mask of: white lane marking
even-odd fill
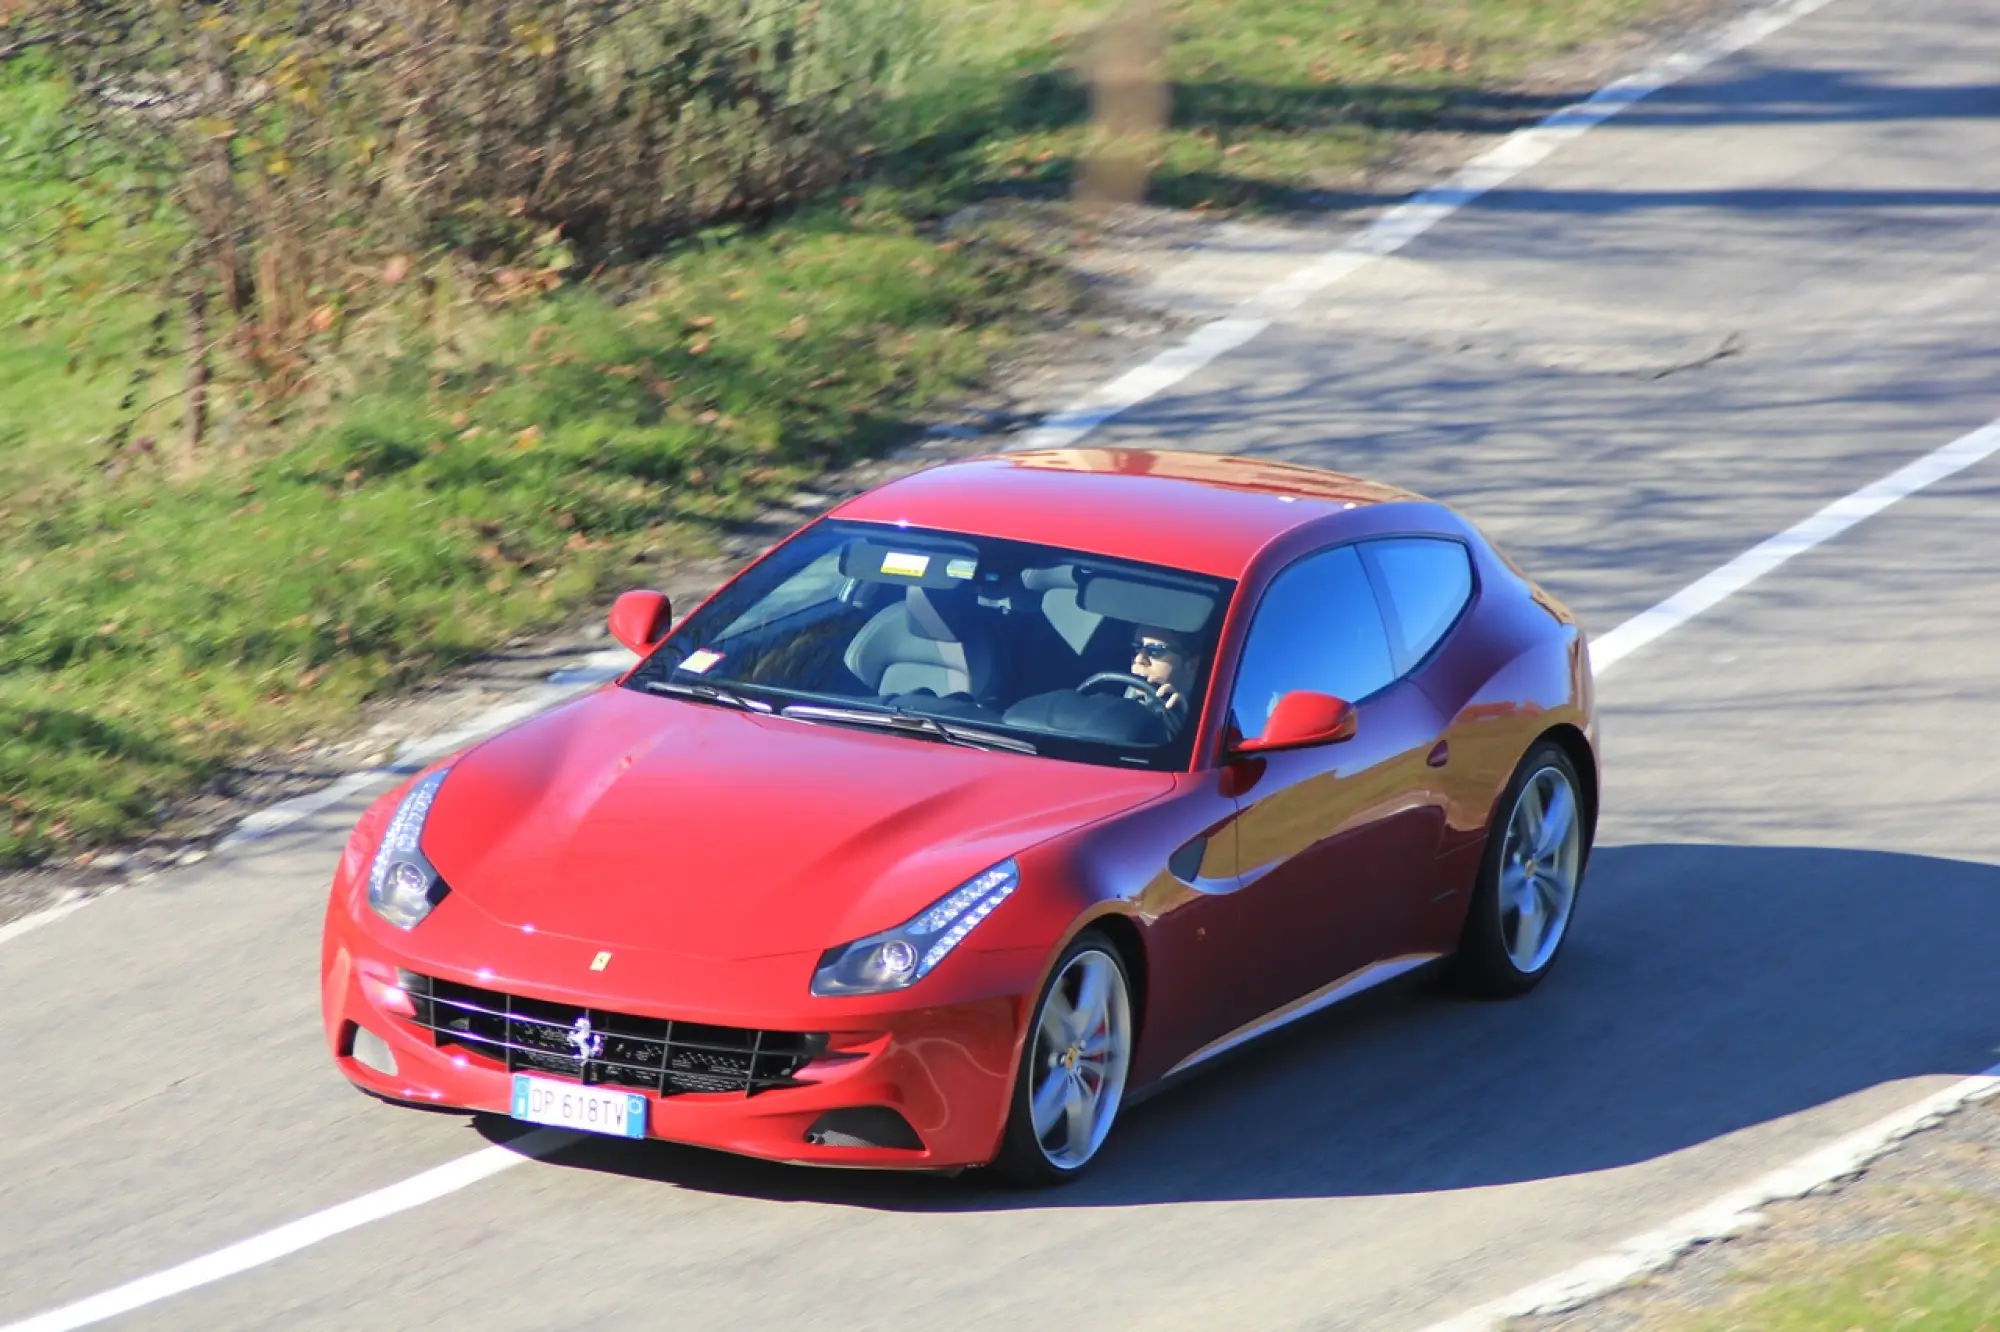
[[[342,1233],[425,1204],[556,1149],[567,1137],[550,1130],[535,1130],[510,1145],[487,1147],[383,1188],[291,1222],[181,1264],[62,1307],[0,1328],[0,1332],[70,1332],[263,1265]]]
[[[1557,1275],[1429,1327],[1424,1332],[1488,1332],[1510,1319],[1568,1311],[1610,1292],[1642,1274],[1663,1267],[1693,1245],[1738,1234],[1763,1222],[1759,1209],[1775,1201],[1794,1198],[1859,1171],[1898,1142],[1970,1103],[2000,1094],[2000,1064],[1981,1074],[1966,1078],[1721,1197]]]
[[[1802,553],[1833,538],[1900,501],[1987,458],[2000,450],[2000,419],[1959,438],[1863,488],[1830,503],[1787,530],[1764,541],[1651,608],[1623,622],[1590,645],[1593,672],[1601,675],[1617,662],[1716,605]]]
[[[321,810],[335,805],[377,781],[393,775],[393,768],[378,768],[351,773],[317,790],[273,804],[248,815],[218,842],[217,850],[225,850],[243,843],[267,837]]]
[[[0,943],[4,943],[74,913],[90,903],[95,898],[84,896],[78,896],[5,925],[0,925]]]
[[[1767,37],[1825,5],[1830,0],[1787,0],[1725,24],[1698,45],[1662,58],[1643,71],[1606,85],[1588,98],[1552,113],[1534,126],[1517,131],[1458,170],[1442,185],[1427,189],[1381,214],[1357,235],[1237,306],[1240,313],[1201,325],[1185,341],[1099,388],[1083,401],[1052,415],[1005,451],[1067,447],[1133,407],[1169,389],[1224,354],[1248,343],[1269,328],[1275,317],[1299,308],[1309,299],[1379,257],[1396,252],[1466,206],[1547,158],[1558,148],[1661,89]]]
[[[1248,343],[1270,327],[1271,319],[1230,317],[1201,326],[1184,342],[1101,387],[1085,402],[1053,414],[1003,451],[1063,448],[1077,441],[1134,406],[1162,393],[1225,353]]]

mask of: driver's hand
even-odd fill
[[[1170,683],[1162,683],[1157,689],[1157,695],[1163,705],[1169,709],[1176,709],[1182,707],[1185,701],[1183,695]]]

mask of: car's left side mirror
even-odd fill
[[[609,614],[609,631],[617,641],[640,656],[648,655],[666,636],[671,624],[671,609],[669,600],[663,593],[652,590],[631,590],[618,596]]]
[[[1254,755],[1316,746],[1346,740],[1356,734],[1357,716],[1351,704],[1342,699],[1313,691],[1295,690],[1283,695],[1273,709],[1261,734],[1238,742],[1232,751],[1237,755]]]

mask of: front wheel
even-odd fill
[[[1064,1182],[1081,1174],[1107,1138],[1121,1106],[1133,1047],[1132,1008],[1128,976],[1115,948],[1102,937],[1088,931],[1067,946],[1036,1004],[1026,1038],[1001,1152],[994,1166],[1008,1181],[1029,1187]]]
[[[1587,817],[1580,797],[1581,785],[1572,761],[1559,745],[1545,740],[1533,747],[1519,765],[1497,807],[1453,970],[1462,988],[1486,997],[1515,997],[1529,992],[1550,971],[1566,937],[1575,909],[1588,850]]]

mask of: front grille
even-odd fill
[[[754,1030],[638,1016],[528,998],[404,972],[402,979],[416,1010],[416,1024],[432,1032],[438,1046],[457,1045],[505,1064],[509,1071],[525,1071],[599,1084],[645,1089],[665,1095],[688,1093],[748,1094],[801,1085],[793,1076],[825,1048],[826,1034]]]

